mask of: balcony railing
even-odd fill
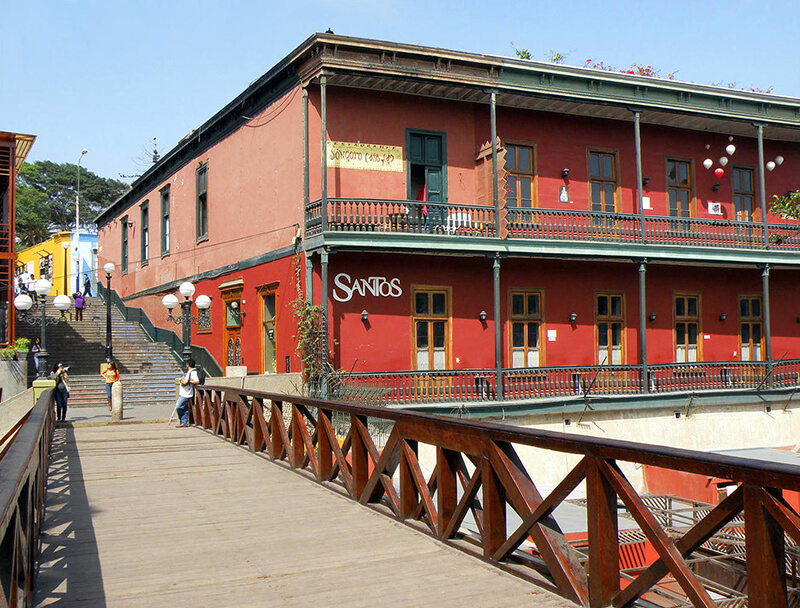
[[[758,389],[768,386],[776,388],[800,386],[800,360],[783,360],[773,363],[771,375],[766,362],[749,362],[729,361],[658,364],[649,366],[647,387],[642,381],[642,367],[635,365],[573,366],[503,369],[503,395],[497,391],[497,374],[495,369],[481,369],[340,374],[329,378],[327,385],[330,397],[349,402],[376,405],[510,401],[585,395],[628,395],[739,389]]]
[[[761,249],[765,247],[763,223],[646,215],[643,230],[640,216],[633,214],[530,208],[508,208],[506,218],[509,238],[578,241],[637,243],[746,249]],[[322,201],[313,201],[306,207],[306,229],[309,236],[326,231],[341,232],[425,233],[459,236],[496,237],[494,207],[394,200],[333,198],[327,200],[327,208],[323,214]],[[800,251],[800,225],[767,224],[767,243],[770,249]]]

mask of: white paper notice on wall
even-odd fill
[[[711,339],[711,335],[707,334],[704,334],[703,338],[705,339],[703,340],[709,340]]]
[[[643,207],[645,209],[652,209],[650,199],[650,197],[642,197]]]
[[[708,213],[712,215],[722,215],[722,208],[720,202],[716,202],[708,201]]]
[[[547,340],[550,342],[555,342],[557,337],[557,330],[547,330]]]

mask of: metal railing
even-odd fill
[[[767,362],[716,361],[712,362],[655,364],[648,365],[648,385],[642,383],[642,367],[635,365],[572,366],[525,368],[507,368],[502,370],[503,395],[497,391],[497,375],[495,369],[471,369],[457,370],[337,373],[328,376],[328,397],[348,402],[375,405],[430,403],[507,401],[585,395],[627,395],[733,389],[762,389],[770,383],[773,388],[800,387],[800,360],[783,360],[773,363],[773,371],[770,379]]]
[[[311,475],[320,483],[333,484],[351,499],[406,523],[455,548],[481,555],[488,562],[521,575],[543,572],[563,596],[584,607],[629,606],[643,596],[652,605],[688,605],[707,608],[729,604],[785,608],[789,605],[786,579],[797,582],[788,564],[785,536],[800,545],[800,517],[782,497],[782,491],[800,492],[800,477],[797,466],[624,441],[595,438],[315,399],[206,385],[199,387],[191,409],[191,422],[226,440]],[[690,521],[680,524],[653,513],[648,496],[641,495],[617,463],[621,462],[728,480],[738,487],[708,512],[695,511]],[[742,563],[737,566],[747,582],[728,586],[698,573],[694,565],[721,551],[712,547],[716,533],[731,528],[744,535]],[[617,514],[624,507],[658,557],[638,570],[620,570],[620,548],[625,542]],[[560,526],[558,508],[576,488],[585,493],[585,534],[580,546],[570,543]],[[522,458],[532,458],[532,448],[544,451],[542,459],[563,462],[568,455],[576,465],[553,485],[551,467],[527,466]],[[420,458],[420,443],[432,447]],[[554,488],[548,495],[540,491],[544,484]]]
[[[800,224],[768,224],[766,244],[764,237],[764,224],[752,222],[646,215],[643,230],[640,216],[633,214],[535,208],[507,208],[508,237],[514,239],[532,239],[635,243],[744,249],[762,249],[766,245],[775,250],[800,251]],[[423,233],[491,237],[495,236],[495,208],[485,206],[382,199],[354,199],[330,198],[324,211],[321,200],[312,201],[306,206],[306,233],[311,236],[325,231],[340,232]]]
[[[32,598],[37,559],[40,551],[39,537],[44,514],[48,461],[55,423],[55,412],[53,404],[53,388],[43,392],[27,417],[0,441],[0,446],[9,438],[10,443],[0,457],[0,539],[0,577],[3,606],[33,606]]]

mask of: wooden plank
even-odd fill
[[[331,492],[304,477],[231,446],[197,430],[154,425],[127,425],[119,427],[89,427],[57,431],[45,517],[44,544],[35,605],[40,607],[131,608],[142,606],[256,606],[267,608],[294,606],[412,606],[426,608],[487,608],[519,606],[567,608],[571,603],[412,531]],[[125,514],[124,525],[120,525],[120,512]]]
[[[787,608],[785,550],[785,544],[783,530],[775,519],[764,507],[764,502],[773,502],[765,497],[768,492],[763,488],[749,484],[744,484],[744,510],[746,545],[747,585],[748,605],[753,607],[762,606],[772,608]]]

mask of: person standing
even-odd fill
[[[55,389],[56,411],[56,417],[57,421],[66,421],[67,401],[69,396],[68,379],[67,372],[69,368],[64,366],[62,363],[57,363],[54,367],[51,377],[56,383]]]
[[[179,418],[179,427],[188,427],[188,420],[189,408],[195,394],[195,386],[199,384],[199,379],[195,365],[194,359],[190,358],[187,363],[187,370],[180,382],[179,393],[179,397],[176,406],[176,412]]]
[[[76,292],[73,296],[75,312],[75,321],[83,321],[83,314],[86,303],[84,297],[80,292]]]
[[[40,337],[36,337],[32,345],[30,350],[33,356],[34,366],[38,375],[40,365],[39,358],[39,354],[42,350],[41,345],[41,341]]]
[[[105,380],[105,384],[108,401],[108,408],[110,412],[112,409],[112,387],[113,383],[121,380],[118,368],[114,361],[110,361],[105,369],[101,374]]]
[[[91,290],[91,282],[89,278],[88,274],[84,273],[83,292],[84,297],[92,297]]]

